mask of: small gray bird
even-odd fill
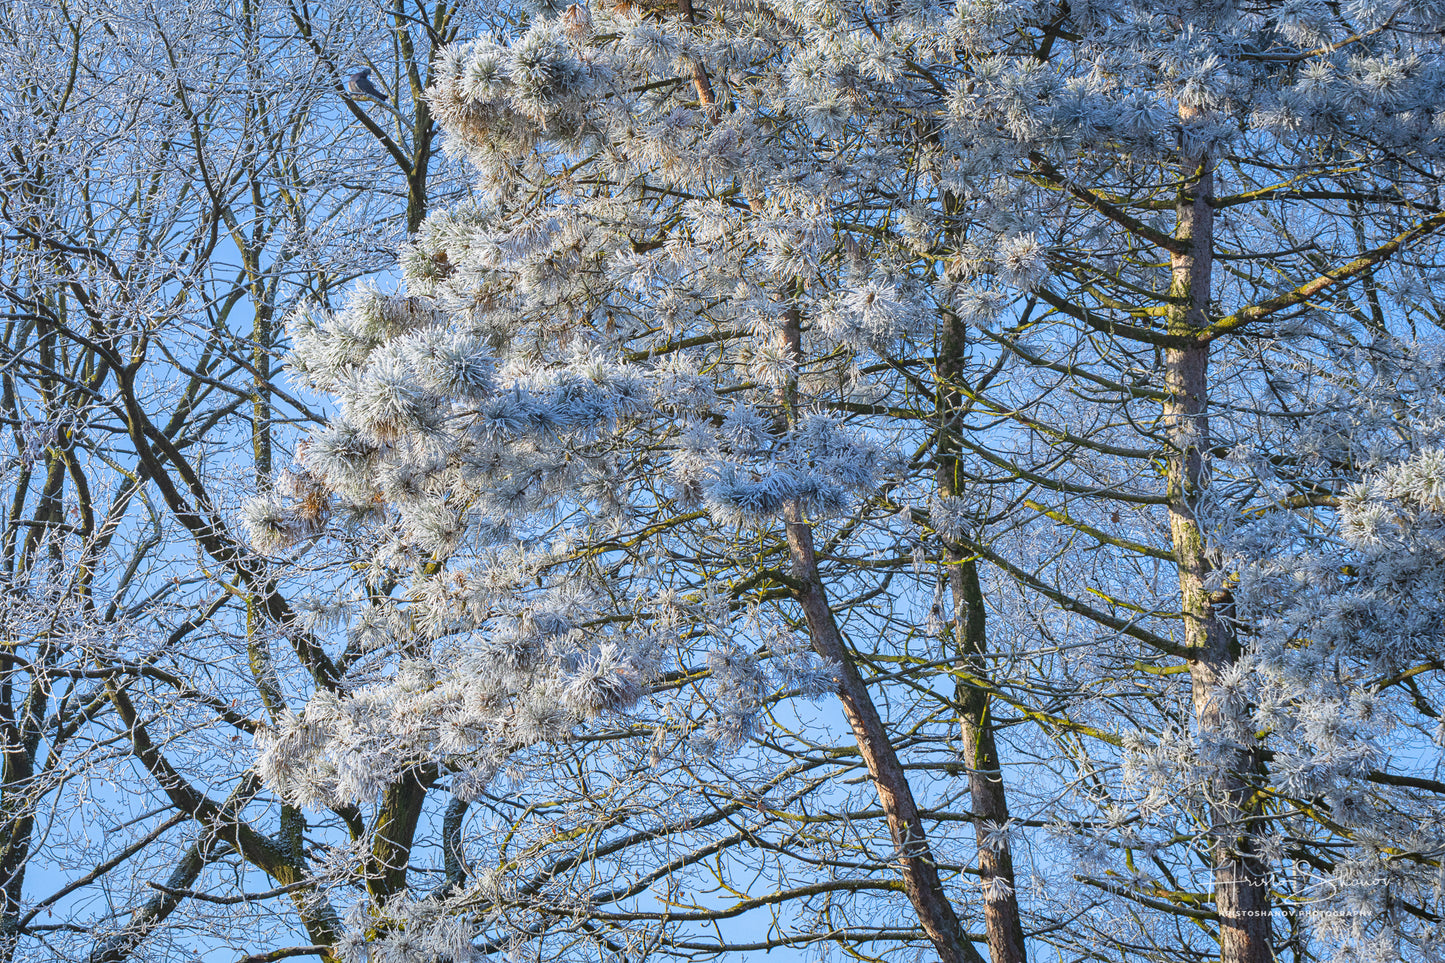
[[[370,78],[371,68],[364,68],[348,76],[347,89],[352,95],[369,97],[384,103],[388,102],[389,98],[373,84]]]

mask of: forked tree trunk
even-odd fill
[[[846,717],[884,812],[894,850],[893,858],[911,905],[942,963],[985,963],[964,931],[941,880],[931,846],[902,763],[834,617],[818,569],[811,527],[794,501],[785,508],[786,535],[792,564],[793,594],[803,612],[814,650],[839,666],[838,694]],[[792,358],[801,359],[801,318],[794,308],[786,311],[782,345]],[[789,383],[779,392],[780,428],[791,423],[797,386]]]
[[[982,957],[969,941],[944,890],[926,832],[904,770],[865,684],[837,627],[818,573],[811,529],[794,504],[787,509],[787,538],[792,557],[792,574],[796,584],[795,597],[803,610],[816,652],[840,666],[839,697],[885,814],[895,851],[895,860],[907,894],[921,925],[944,963],[983,963]]]

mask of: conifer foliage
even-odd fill
[[[428,96],[453,151],[476,171],[475,203],[431,214],[401,254],[402,290],[358,289],[340,310],[299,310],[288,322],[293,377],[334,401],[336,416],[298,444],[296,468],[245,513],[253,547],[276,556],[338,558],[356,577],[304,627],[337,645],[340,679],[257,736],[260,774],[286,801],[310,808],[368,807],[409,780],[450,794],[449,825],[498,794],[498,781],[584,779],[555,747],[584,746],[635,800],[663,790],[693,813],[634,832],[576,785],[573,818],[595,847],[537,868],[490,841],[446,842],[448,883],[424,898],[368,882],[342,953],[457,959],[504,946],[535,953],[724,953],[733,945],[692,925],[751,907],[778,905],[766,946],[838,940],[857,953],[1012,963],[1037,954],[1258,962],[1336,954],[1431,960],[1439,953],[1441,638],[1438,234],[1445,91],[1445,5],[1423,2],[898,2],[680,2],[675,6],[574,6],[520,17],[513,30],[447,48]],[[658,837],[705,849],[707,767],[731,773],[757,808],[713,869],[729,894],[681,905],[667,888],[703,863],[648,847]],[[582,878],[604,851],[634,854],[605,885]],[[394,864],[364,867],[372,879],[405,877],[408,836]],[[815,728],[789,722],[805,697],[820,700]],[[831,803],[851,816],[799,835]],[[648,741],[654,774],[625,761]]]

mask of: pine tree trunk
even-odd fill
[[[986,613],[976,560],[959,546],[947,542],[945,553],[953,611],[949,629],[954,649],[959,728],[967,768],[978,851],[978,868],[984,885],[995,879],[1008,889],[1006,894],[995,893],[985,904],[985,924],[992,963],[1025,963],[1027,955],[1016,892],[1014,868],[1008,838],[990,837],[993,828],[1006,826],[1010,817],[991,717],[991,683],[987,660]],[[940,495],[951,496],[960,493],[955,421],[965,401],[958,384],[963,372],[965,329],[959,318],[949,312],[945,316],[937,367],[940,384],[937,406],[939,429],[937,481]]]
[[[1238,657],[1238,645],[1220,612],[1229,602],[1227,593],[1210,591],[1207,581],[1213,569],[1194,508],[1207,482],[1203,457],[1209,446],[1208,377],[1211,344],[1198,335],[1209,319],[1213,253],[1212,161],[1201,155],[1186,166],[1184,187],[1178,199],[1176,239],[1186,243],[1172,258],[1170,334],[1185,341],[1165,351],[1167,397],[1163,414],[1171,445],[1168,473],[1170,528],[1178,572],[1196,726],[1201,746],[1247,738],[1245,733],[1233,731],[1217,691],[1220,677]],[[1225,751],[1208,786],[1215,901],[1220,920],[1220,963],[1271,963],[1273,958],[1267,869],[1255,855],[1250,779],[1256,764],[1251,745]]]
[[[949,550],[949,580],[955,607],[953,624],[958,678],[956,686],[960,731],[968,773],[972,811],[978,846],[978,867],[982,881],[999,880],[1008,889],[985,902],[986,930],[992,963],[1025,963],[1027,956],[1017,897],[1010,843],[1007,837],[989,839],[991,829],[1006,826],[1010,817],[991,716],[988,668],[984,657],[987,648],[984,603],[975,560]]]

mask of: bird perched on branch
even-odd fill
[[[348,76],[347,89],[352,95],[369,97],[384,103],[388,102],[388,96],[377,88],[370,79],[371,68],[364,68]]]

